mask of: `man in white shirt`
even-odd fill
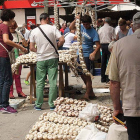
[[[109,25],[111,23],[111,19],[110,17],[106,17],[105,20],[104,26],[101,27],[98,32],[100,40],[102,51],[102,55],[101,70],[101,82],[109,82],[108,76],[106,74],[105,76],[106,66],[110,56],[110,51],[108,50],[108,46],[110,42],[115,40],[116,37],[114,28]]]
[[[49,94],[49,98],[48,102],[50,107],[50,110],[54,110],[55,107],[53,102],[57,97],[57,82],[58,64],[58,57],[59,57],[55,48],[57,49],[57,46],[62,46],[64,42],[64,38],[60,33],[58,29],[54,26],[49,25],[50,21],[49,20],[49,15],[46,13],[42,13],[40,16],[40,20],[41,24],[40,27],[46,35],[54,45],[54,48],[50,43],[45,37],[39,28],[36,28],[32,30],[30,37],[30,50],[34,52],[37,52],[37,61],[36,80],[37,80],[36,95],[37,99],[35,103],[35,109],[37,110],[41,110],[41,107],[43,103],[43,91],[45,83],[46,73],[48,74],[48,77],[50,85]],[[56,40],[60,40],[59,41],[57,44]],[[36,49],[35,47],[35,43],[37,47]]]
[[[22,28],[26,28],[25,29],[24,37],[27,42],[29,38],[29,34],[30,32],[27,28],[27,24],[24,23],[22,26]]]

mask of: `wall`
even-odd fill
[[[14,18],[20,28],[24,22],[25,24],[25,9],[12,9],[13,13],[14,11],[16,16],[14,17],[16,18]]]
[[[40,22],[39,18],[42,12],[43,13],[44,12],[44,8],[37,8],[36,11],[36,24],[40,24]]]

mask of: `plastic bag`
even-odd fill
[[[89,125],[82,129],[81,131],[76,138],[76,140],[106,140],[106,136],[107,134],[98,130],[94,125],[95,124],[90,124],[92,125]]]
[[[88,103],[86,107],[81,111],[79,113],[79,118],[84,119],[82,120],[86,120],[92,122],[97,121],[99,118],[99,112],[97,104]]]

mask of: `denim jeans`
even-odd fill
[[[101,44],[102,51],[102,55],[101,66],[101,82],[109,82],[108,76],[106,75],[105,74],[107,65],[107,61],[108,62],[110,57],[110,53],[108,49],[108,45],[110,44]]]
[[[10,59],[8,58],[0,57],[0,106],[5,107],[9,106],[9,99],[10,87],[12,84],[12,75],[11,68]]]

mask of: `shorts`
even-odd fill
[[[84,57],[84,61],[86,65],[88,71],[94,76],[95,74],[95,70],[94,61],[92,61],[88,58],[90,57]],[[82,72],[82,68],[80,67],[77,68],[81,70],[78,71],[78,75],[82,75],[85,73]],[[79,55],[77,58],[77,61],[80,65]]]

